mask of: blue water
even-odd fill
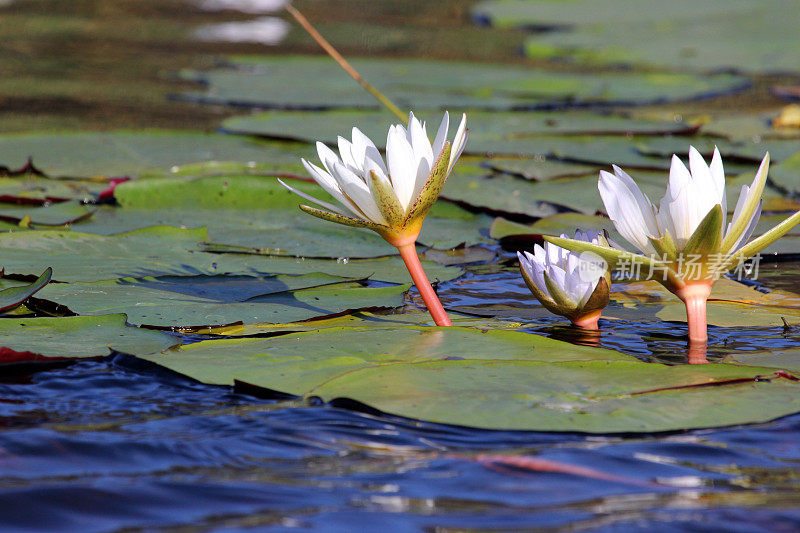
[[[653,435],[590,436],[578,434],[490,431],[445,426],[359,412],[340,407],[260,400],[225,388],[199,384],[122,354],[96,361],[83,361],[67,367],[7,376],[0,384],[0,531],[387,531],[799,531],[800,523],[800,415],[754,426]],[[601,344],[665,362],[680,363],[686,343],[674,326],[605,321]],[[445,301],[476,304],[474,288],[488,283],[496,288],[491,304],[513,303],[524,296],[520,282],[509,267],[475,267],[467,278],[442,286]],[[540,471],[477,460],[477,454],[522,455],[590,468],[624,479],[609,481],[578,475]],[[711,352],[733,337],[741,350],[764,345],[798,346],[798,340],[780,329],[711,329]],[[530,334],[565,335],[558,319],[536,319]],[[787,264],[775,276],[784,282],[792,266]]]

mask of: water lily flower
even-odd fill
[[[756,239],[748,242],[760,217],[762,205],[761,197],[768,173],[769,153],[765,155],[751,185],[743,185],[730,222],[728,221],[724,171],[721,157],[716,147],[709,166],[695,147],[690,147],[688,169],[678,157],[673,155],[666,194],[656,208],[627,173],[615,165],[613,174],[604,171],[600,173],[599,190],[607,212],[621,236],[645,255],[635,254],[621,250],[568,239],[545,237],[549,241],[574,251],[593,251],[608,261],[612,267],[636,264],[680,298],[686,304],[690,343],[705,343],[707,339],[706,302],[714,282],[723,274],[757,254],[785,234],[800,222],[800,210]]]
[[[465,146],[468,136],[464,114],[452,142],[447,140],[449,128],[449,115],[446,111],[432,144],[428,137],[425,123],[420,121],[411,112],[407,127],[400,124],[391,126],[387,136],[385,161],[373,142],[355,126],[352,131],[352,141],[338,137],[339,155],[319,141],[316,145],[322,167],[303,159],[302,163],[315,181],[341,205],[335,205],[318,199],[281,182],[288,189],[323,208],[300,205],[300,209],[319,218],[346,225],[371,229],[397,248],[437,325],[451,325],[420,264],[415,245],[425,217],[434,203]]]
[[[598,329],[598,321],[603,308],[609,303],[610,273],[604,260],[591,252],[576,253],[547,242],[544,247],[535,245],[533,254],[517,252],[521,273],[528,287],[534,295],[549,312],[567,317],[574,325],[587,329]],[[576,240],[603,246],[609,245],[603,235],[597,232],[585,232],[577,230],[575,234]],[[562,233],[561,238],[568,238]]]

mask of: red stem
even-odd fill
[[[446,313],[438,297],[432,287],[423,269],[416,251],[415,242],[399,245],[398,244],[397,248],[417,288],[437,326],[452,326],[452,323]]]

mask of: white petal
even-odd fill
[[[723,227],[725,227],[725,219],[727,215],[727,204],[725,184],[725,175],[721,156],[716,146],[715,147],[710,166],[709,166],[713,181],[715,185],[722,209],[723,217]]]
[[[334,164],[341,161],[338,155],[326,145],[324,143],[317,141],[316,146],[319,157],[325,169],[332,175],[333,173]]]
[[[352,131],[353,145],[353,156],[357,164],[366,171],[374,164],[378,166],[382,171],[385,176],[388,172],[382,157],[379,151],[373,142],[355,126]],[[366,159],[370,160],[372,164],[367,164]],[[365,173],[365,176],[369,174]]]
[[[343,193],[337,180],[324,170],[309,162],[301,158],[301,162],[312,177],[321,187],[350,211],[354,215],[359,218],[364,218],[358,209]],[[335,164],[339,164],[337,161]]]
[[[361,168],[360,166],[354,157],[351,142],[341,136],[339,136],[337,140],[342,163],[349,169],[358,175],[363,180],[361,173]]]
[[[759,203],[753,214],[747,227],[740,237],[732,247],[733,252],[737,250],[746,244],[750,237],[753,233],[760,218],[763,205],[763,201],[759,201]]]
[[[650,253],[654,251],[648,240],[648,236],[656,238],[660,236],[655,218],[654,209],[647,196],[642,193],[629,176],[615,166],[616,175],[601,170],[598,186],[599,191],[607,212],[619,233],[631,244],[643,252]]]
[[[388,225],[376,204],[367,185],[361,178],[341,164],[337,163],[334,168],[336,177],[343,191],[352,200],[368,219],[379,224]]]
[[[466,114],[462,114],[462,119],[455,135],[451,148],[450,158],[448,168],[448,175],[451,171],[464,149],[468,138],[468,131],[466,128]]]
[[[449,114],[446,110],[439,127],[434,141],[432,146],[432,150],[434,158],[437,158],[441,152],[447,139],[447,135],[449,130]]]
[[[279,183],[295,194],[318,205],[335,213],[352,218],[352,215],[339,207],[324,201],[318,199],[285,183],[279,177],[278,179]]]
[[[407,139],[404,129],[400,126],[391,126],[387,138],[386,160],[393,188],[402,206],[407,210],[412,201],[417,169],[415,165],[413,150]]]

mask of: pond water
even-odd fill
[[[337,406],[262,400],[224,388],[199,384],[123,354],[51,370],[6,376],[0,386],[0,511],[4,531],[186,531],[304,530],[345,531],[459,531],[463,530],[642,531],[657,530],[793,531],[800,522],[800,416],[791,416],[765,424],[652,435],[597,435],[479,430],[420,422]],[[672,323],[637,323],[603,320],[600,345],[665,363],[685,361],[686,341]],[[444,302],[519,306],[523,288],[513,268],[482,267],[460,280],[440,286]],[[740,349],[799,346],[800,339],[777,328],[711,328],[710,353],[729,353],[728,340]],[[519,455],[592,469],[619,478],[610,480],[562,472],[551,472],[510,459]],[[561,320],[541,319],[531,332],[569,339]],[[489,301],[473,294],[479,284],[493,287],[497,295]]]
[[[204,385],[124,354],[48,367],[6,367],[0,374],[0,531],[383,531],[387,532],[514,531],[800,531],[800,414],[749,426],[652,434],[591,434],[480,430],[415,421],[374,412],[357,405],[263,399],[224,387]],[[20,0],[1,15],[8,22],[37,19],[36,37],[13,34],[8,45],[23,56],[1,60],[5,69],[41,90],[24,94],[9,80],[0,81],[4,132],[44,130],[167,127],[212,129],[237,109],[167,101],[167,94],[186,88],[171,75],[182,68],[214,65],[214,55],[264,51],[255,44],[195,41],[196,29],[249,20],[271,10],[271,2],[205,2],[203,11],[199,2],[76,2],[71,14],[62,2]],[[558,317],[531,318],[521,311],[533,304],[509,252],[487,244],[497,257],[488,263],[465,266],[466,276],[438,285],[447,308],[520,320],[528,333],[613,349],[652,363],[683,364],[688,359],[684,323],[601,319],[601,335],[581,338]],[[514,60],[525,36],[516,30],[482,34],[488,45],[460,51],[458,41],[471,26],[467,2],[419,2],[371,7],[372,2],[355,2],[350,14],[333,9],[333,2],[296,3],[320,19],[327,9],[332,15],[327,29],[339,38],[353,29],[345,23],[361,8],[359,22],[376,26],[408,22],[423,42],[410,42],[401,28],[368,42],[386,56],[419,55],[427,47],[443,58]],[[712,362],[735,351],[800,348],[800,332],[794,327],[710,327],[708,354]],[[796,290],[800,279],[800,262],[765,264],[756,285],[760,289]],[[753,88],[736,97],[755,112],[774,107],[766,87],[783,76],[769,75],[752,78]],[[314,45],[292,33],[279,53],[315,51]],[[103,85],[86,93],[54,82],[67,74],[87,87]],[[354,54],[364,41],[342,39],[343,52]],[[713,111],[731,106],[729,96],[707,103]],[[164,27],[181,27],[180,36],[164,38]],[[681,111],[703,109],[702,103],[682,103]],[[587,470],[566,472],[553,465],[569,465]],[[434,36],[423,36],[438,23],[444,27]],[[622,310],[621,304],[611,303],[609,314]],[[185,335],[187,344],[207,337]],[[148,19],[140,33],[128,31]],[[75,34],[78,45],[64,44]],[[107,28],[117,24],[119,36]]]

